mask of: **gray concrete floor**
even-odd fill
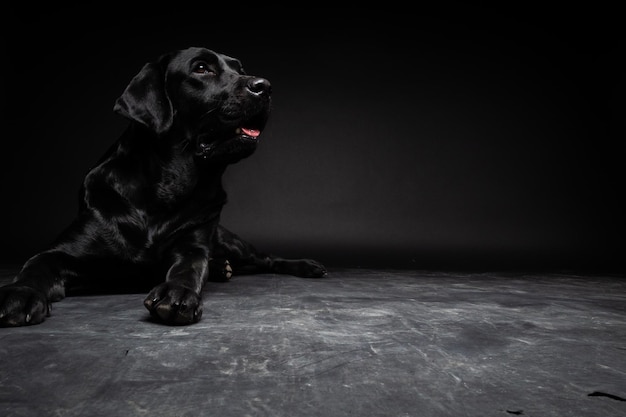
[[[203,321],[189,327],[168,327],[151,322],[142,304],[144,294],[131,294],[69,297],[53,306],[52,316],[41,325],[17,328],[0,328],[0,416],[113,416],[117,417],[248,416],[294,417],[371,416],[539,416],[626,417],[626,278],[617,276],[593,276],[558,274],[471,273],[331,268],[328,279],[314,280],[275,275],[235,276],[229,283],[209,283],[206,289]],[[17,270],[3,269],[0,279],[6,283]]]

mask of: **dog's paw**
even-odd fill
[[[209,275],[208,280],[215,282],[224,282],[230,280],[233,274],[233,270],[230,262],[226,259],[211,259],[209,265]]]
[[[149,311],[152,317],[166,324],[175,325],[185,325],[195,323],[199,321],[202,315],[202,301],[200,295],[194,291],[183,286],[172,283],[164,283],[155,287],[148,295],[144,301],[144,305]]]
[[[44,321],[46,317],[50,315],[50,305],[45,295],[41,292],[30,287],[11,284],[0,288],[0,327],[8,327],[38,324]]]
[[[327,271],[323,264],[311,259],[282,259],[278,260],[273,260],[272,267],[273,272],[292,275],[300,277],[311,278],[318,278],[327,276]]]

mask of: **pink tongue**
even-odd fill
[[[255,138],[259,136],[260,134],[260,130],[253,129],[241,128],[242,132],[247,135]]]

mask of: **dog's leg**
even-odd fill
[[[203,244],[201,235],[197,232],[184,242],[179,240],[173,245],[164,267],[168,268],[165,281],[153,288],[146,298],[144,304],[154,318],[167,324],[176,325],[192,324],[200,320],[202,313],[202,302],[201,295],[202,289],[208,278],[209,256],[208,244]]]
[[[213,262],[217,264],[227,259],[232,266],[232,273],[272,273],[285,274],[303,277],[312,278],[323,277],[327,275],[326,269],[322,264],[315,260],[309,259],[287,259],[259,252],[252,244],[243,240],[239,236],[220,225],[217,229],[212,241],[215,260]]]
[[[51,303],[63,299],[65,295],[65,286],[67,279],[75,274],[76,265],[75,258],[70,255],[59,250],[50,250],[37,254],[28,260],[12,283],[0,288],[0,326],[21,326],[41,323],[50,313]]]

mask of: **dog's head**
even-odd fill
[[[259,136],[269,117],[271,101],[271,85],[267,79],[246,75],[239,60],[204,48],[194,47],[162,55],[154,62],[147,63],[131,81],[115,104],[114,111],[148,128],[158,136],[174,142],[172,146],[179,146],[205,160],[227,163],[235,162],[252,154],[256,148]]]

